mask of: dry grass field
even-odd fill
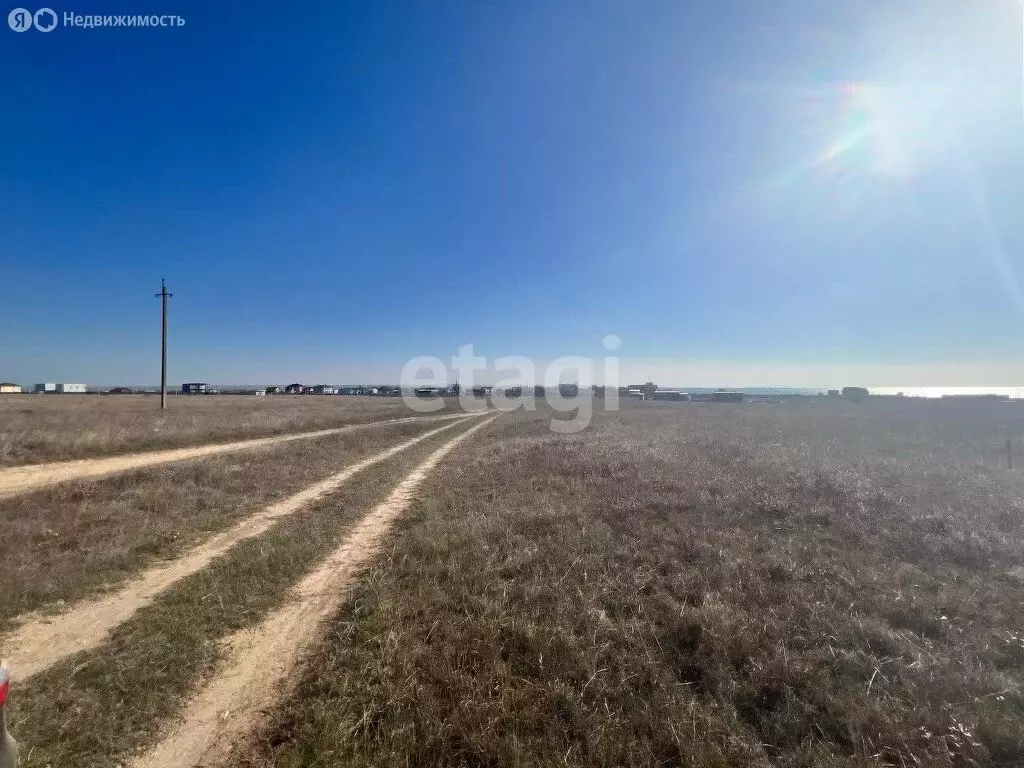
[[[466,428],[460,422],[387,461],[374,464],[337,491],[282,520],[262,534],[240,543],[199,571],[174,584],[113,629],[104,643],[59,661],[17,685],[10,712],[11,728],[28,748],[23,755],[23,768],[70,765],[79,768],[111,768],[124,765],[135,752],[158,739],[163,728],[181,714],[187,702],[226,658],[225,639],[233,632],[256,625],[269,613],[296,597],[292,590],[305,574],[319,564],[341,538],[424,456]],[[380,438],[380,444],[395,440],[393,436]]]
[[[41,608],[56,609],[83,596],[113,586],[154,560],[173,556],[193,543],[251,515],[265,505],[309,486],[351,462],[374,453],[383,446],[437,427],[436,422],[399,424],[300,441],[258,451],[244,452],[129,472],[96,481],[74,481],[26,495],[0,500],[0,562],[4,563],[4,577],[0,582],[0,632],[13,616]]]
[[[159,399],[152,396],[0,395],[0,467],[5,466],[183,446],[328,428],[383,419],[418,415],[407,408],[401,398],[308,396],[280,397],[226,396],[170,397],[167,411],[159,411]]]
[[[326,639],[310,657],[292,695],[279,704],[270,722],[232,757],[233,768],[348,766],[1015,766],[1024,765],[1024,508],[1020,475],[995,468],[995,447],[1024,435],[1024,410],[1015,404],[907,403],[790,405],[638,404],[598,417],[593,428],[573,437],[551,434],[544,415],[509,414],[464,447],[434,474],[385,555],[371,568],[330,625]]]
[[[288,687],[243,718],[228,701],[210,726],[239,721],[242,734],[227,762],[233,768],[360,766],[824,766],[1024,766],[1024,470],[1005,469],[1005,439],[1024,449],[1024,408],[1009,403],[821,402],[798,404],[625,403],[619,413],[596,412],[593,427],[572,436],[549,431],[550,412],[508,414],[485,424],[429,471],[368,569],[327,603],[330,616]],[[384,455],[323,496],[313,499],[161,588],[97,635],[15,681],[8,713],[26,768],[136,766],[238,658],[235,634],[251,632],[308,596],[299,588],[425,461],[480,421],[401,423],[65,484],[1,501],[0,631],[28,622],[45,631],[97,596],[120,600],[120,587],[341,470]],[[264,413],[277,429],[307,429],[384,416],[371,408],[394,402],[307,399],[294,403],[195,397],[168,440],[254,435]],[[48,450],[62,457],[75,442],[67,424],[103,421],[89,407],[111,408],[121,449],[140,448],[145,418],[131,398],[41,399],[35,423],[54,425]]]

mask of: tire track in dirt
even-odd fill
[[[205,457],[222,453],[256,449],[293,441],[334,435],[361,429],[420,421],[450,420],[465,417],[465,413],[424,417],[408,417],[348,425],[341,427],[238,441],[145,452],[93,459],[83,459],[13,467],[0,469],[0,500],[63,482],[79,479],[95,479],[127,471],[161,464]]]
[[[80,602],[65,613],[50,617],[37,617],[31,614],[0,642],[1,656],[8,660],[14,678],[24,680],[72,654],[98,646],[103,642],[109,631],[129,618],[140,608],[150,603],[158,593],[199,570],[240,542],[262,534],[281,518],[292,514],[341,486],[357,473],[460,423],[468,416],[461,415],[459,421],[436,428],[360,461],[333,475],[301,491],[271,505],[171,560],[148,569],[116,591],[101,597]]]
[[[280,697],[299,661],[299,656],[317,637],[323,622],[340,605],[357,574],[371,559],[396,518],[408,508],[416,490],[432,469],[461,442],[492,421],[492,417],[450,440],[408,474],[386,499],[356,525],[342,544],[314,571],[295,587],[293,602],[270,616],[258,626],[237,632],[228,639],[230,653],[228,662],[186,706],[184,720],[175,725],[163,739],[146,753],[130,762],[128,768],[194,768],[219,765],[226,759],[235,741],[254,727],[267,703]]]

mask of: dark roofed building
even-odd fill
[[[686,393],[674,390],[656,390],[653,394],[652,399],[656,400],[679,401],[685,401],[689,400],[689,396]]]
[[[744,396],[743,392],[739,391],[733,391],[719,390],[711,393],[711,400],[714,402],[743,402]]]

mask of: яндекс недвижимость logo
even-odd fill
[[[33,27],[42,32],[49,32],[56,28],[58,20],[55,11],[49,8],[41,8],[34,13],[24,8],[15,8],[8,14],[8,23],[11,29],[17,32],[23,32]]]
[[[67,29],[86,29],[116,27],[133,28],[179,28],[185,26],[185,19],[178,14],[139,14],[124,15],[104,14],[79,14],[67,10],[63,14],[63,27]],[[8,25],[14,32],[24,32],[34,27],[37,31],[46,32],[53,31],[61,20],[52,8],[42,8],[34,12],[24,8],[15,8],[8,13]]]

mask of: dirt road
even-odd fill
[[[216,454],[261,448],[291,441],[316,438],[367,428],[418,421],[448,420],[464,417],[464,413],[424,417],[409,417],[358,424],[335,428],[239,441],[129,454],[103,458],[75,460],[0,469],[0,499],[17,495],[66,481],[78,479],[92,479],[140,468],[167,463],[200,458]]]
[[[130,763],[131,768],[194,768],[221,764],[238,738],[250,732],[267,706],[287,692],[289,679],[296,670],[299,654],[316,640],[323,622],[341,603],[360,569],[367,565],[396,518],[408,508],[418,487],[431,470],[459,443],[491,422],[492,417],[452,439],[411,472],[380,505],[359,522],[341,546],[295,588],[293,601],[255,628],[241,631],[229,638],[230,660],[186,707],[184,720],[173,727],[166,737],[148,752]]]
[[[138,609],[150,603],[158,593],[191,574],[196,572],[240,542],[261,534],[281,518],[292,514],[341,486],[357,473],[457,424],[457,422],[427,432],[365,459],[287,498],[275,503],[188,551],[175,560],[150,568],[118,590],[100,598],[81,602],[67,612],[54,617],[30,618],[0,641],[0,656],[9,660],[13,677],[23,680],[76,652],[102,644],[109,631],[132,616]]]

